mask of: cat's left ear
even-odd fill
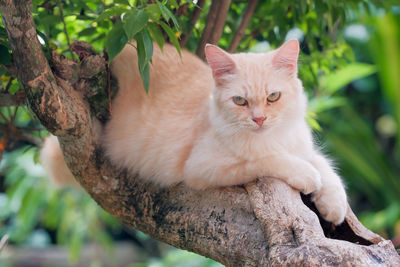
[[[277,69],[285,69],[291,72],[291,74],[296,74],[297,72],[297,64],[299,53],[299,43],[297,40],[293,39],[286,42],[280,47],[277,49],[273,58],[272,63]]]
[[[205,53],[207,61],[211,67],[214,79],[218,83],[223,81],[223,77],[227,74],[234,74],[236,70],[236,65],[232,58],[230,54],[226,52],[222,49],[215,45],[207,44],[205,47]]]

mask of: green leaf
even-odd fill
[[[179,24],[175,17],[168,8],[164,5],[157,1],[158,2],[156,2],[160,10],[163,17],[167,22],[168,22],[171,18],[173,22],[175,26],[175,27],[179,27]]]
[[[147,63],[142,70],[141,68],[140,71],[140,72],[144,88],[145,88],[146,93],[148,93],[150,81],[150,72],[149,63]]]
[[[61,20],[60,16],[56,15],[45,15],[40,18],[40,24],[43,25],[54,25],[60,22],[61,22]]]
[[[129,1],[127,0],[115,0],[112,2],[116,3],[128,5],[130,5]]]
[[[147,27],[147,28],[149,31],[153,40],[157,43],[161,50],[163,49],[164,41],[165,43],[164,37],[162,32],[157,25],[153,23],[149,23]]]
[[[318,96],[320,97],[315,97],[309,100],[309,110],[310,110],[315,113],[318,114],[322,112],[348,104],[347,100],[345,97],[333,96]]]
[[[135,36],[137,43],[138,63],[139,69],[144,87],[147,93],[149,88],[150,78],[149,61],[151,60],[153,53],[153,43],[146,29],[145,28],[137,34]]]
[[[87,36],[89,36],[95,34],[97,31],[98,30],[94,27],[90,27],[88,28],[87,28],[83,30],[78,33],[78,37]]]
[[[138,10],[133,9],[128,13],[124,16],[124,29],[126,34],[128,38],[128,40],[130,40],[140,31],[146,26],[148,19],[148,15],[142,10],[136,11]]]
[[[122,21],[121,23],[120,21],[116,23],[112,29],[108,34],[105,41],[105,46],[107,50],[109,58],[109,62],[111,62],[114,57],[119,54],[119,53],[124,47],[128,41],[128,39],[123,28]]]
[[[170,27],[165,23],[161,21],[159,22],[161,26],[167,34],[170,39],[176,48],[181,58],[181,51],[179,43],[174,33]]]
[[[118,5],[120,6],[115,6],[111,8],[106,10],[99,16],[97,18],[95,21],[95,22],[99,22],[107,19],[112,16],[119,16],[125,12],[129,11],[129,8],[124,6]]]
[[[139,66],[144,67],[144,66],[147,62],[151,60],[153,53],[153,43],[151,39],[147,30],[145,29],[144,29],[134,36],[137,42],[138,55],[139,59]]]
[[[4,39],[8,38],[7,32],[5,28],[1,26],[0,27],[0,38]]]
[[[376,73],[376,67],[373,65],[362,63],[352,63],[342,68],[327,75],[322,78],[321,83],[322,87],[326,90],[331,94],[335,93],[338,90],[353,81],[370,75]]]
[[[158,21],[159,20],[161,15],[161,11],[158,6],[157,4],[149,4],[151,5],[147,5],[144,10],[150,19],[154,21]]]
[[[3,45],[0,45],[0,63],[6,65],[10,65],[11,63],[11,55],[7,47]]]
[[[179,8],[179,5],[176,0],[168,0],[167,3],[167,5],[172,6],[174,8]]]
[[[15,80],[14,80],[11,85],[8,91],[13,95],[19,91],[20,87],[19,82],[18,82]]]

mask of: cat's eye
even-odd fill
[[[248,105],[248,103],[246,99],[240,96],[234,96],[232,99],[234,103],[240,106],[244,106]]]
[[[271,93],[267,98],[268,102],[275,102],[280,99],[281,93],[279,92],[273,92],[275,93]]]

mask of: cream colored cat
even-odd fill
[[[325,219],[336,224],[343,222],[347,207],[346,193],[340,179],[327,160],[314,146],[310,130],[305,122],[306,101],[301,82],[297,77],[297,62],[300,44],[292,39],[276,50],[263,54],[244,53],[230,54],[213,45],[206,45],[206,55],[209,66],[194,55],[186,51],[182,51],[182,60],[173,46],[165,45],[163,53],[155,46],[151,68],[151,81],[148,95],[144,90],[138,70],[136,49],[129,45],[112,61],[111,70],[119,85],[119,91],[113,103],[113,114],[105,129],[103,142],[108,157],[115,166],[127,169],[133,174],[138,173],[143,178],[164,186],[183,182],[190,187],[198,189],[243,184],[260,177],[273,177],[281,179],[293,187],[307,194],[313,192],[313,199],[318,209]]]

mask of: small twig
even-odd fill
[[[14,122],[17,114],[18,112],[19,107],[17,105],[14,110],[13,114],[10,114],[11,118],[11,121]]]
[[[112,114],[112,107],[111,86],[111,72],[109,68],[107,66],[107,89],[109,105],[109,112],[111,116]]]
[[[248,4],[247,8],[242,18],[240,25],[235,34],[232,40],[228,49],[228,52],[232,53],[236,51],[237,47],[238,47],[247,27],[257,5],[258,1],[259,0],[250,0]]]
[[[0,243],[0,252],[4,249],[8,242],[9,236],[10,235],[6,234],[1,238]]]
[[[17,135],[17,140],[19,140],[27,142],[38,147],[40,147],[42,144],[42,140],[34,136],[24,132],[20,132],[18,136]]]
[[[391,240],[395,248],[399,247],[400,245],[400,234],[398,235]]]
[[[70,39],[67,31],[67,28],[63,13],[63,8],[62,4],[60,0],[58,0],[57,3],[59,7],[60,11],[60,15],[63,25],[64,31],[67,41],[68,48],[70,52],[72,57],[73,57],[73,53],[71,49]]]
[[[342,21],[341,16],[339,16],[334,23],[331,30],[329,32],[329,36],[332,41],[335,42],[337,37],[337,33],[341,22]]]
[[[1,162],[4,151],[7,145],[8,137],[8,133],[4,133],[0,140],[0,162]],[[0,250],[1,252],[1,248]]]
[[[6,71],[10,73],[12,76],[16,77],[17,75],[17,69],[15,65],[8,65],[0,64],[0,66],[5,69],[6,69]]]
[[[9,140],[10,139],[20,141],[24,141],[36,146],[41,146],[42,142],[40,139],[28,133],[23,131],[25,129],[15,127],[15,125],[11,124],[7,124],[5,125],[0,125],[0,131],[4,133],[4,135],[7,135]]]
[[[186,34],[184,34],[180,41],[180,46],[183,47],[185,46],[190,37],[192,33],[196,23],[200,17],[202,10],[203,7],[205,3],[205,0],[199,0],[197,4],[193,13],[193,16],[190,22],[191,24],[191,26],[189,30]]]
[[[7,92],[8,92],[10,87],[11,87],[12,83],[15,78],[13,77],[11,77],[8,82],[6,86],[4,91]]]
[[[5,122],[6,123],[10,123],[10,122],[2,112],[0,110],[0,116]]]

